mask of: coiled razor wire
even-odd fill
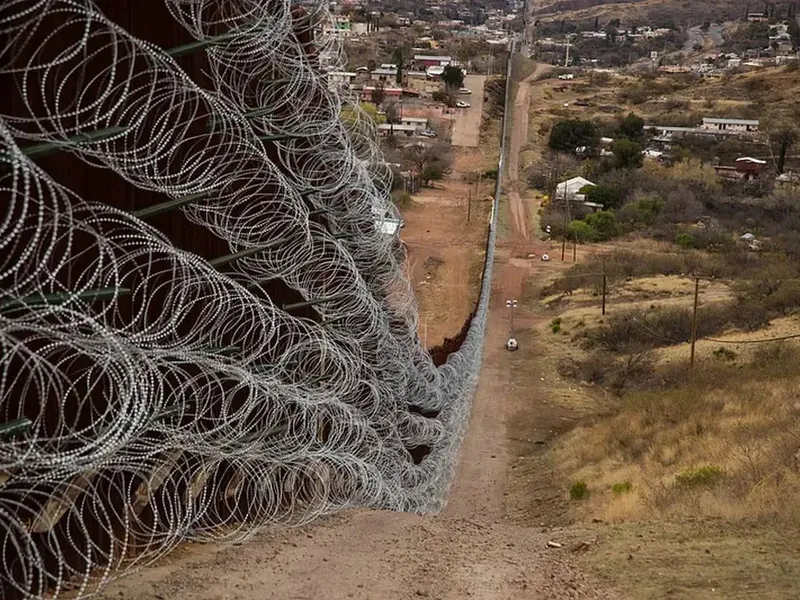
[[[165,51],[126,32],[89,0],[12,0],[0,8],[0,75],[13,78],[24,107],[0,113],[0,347],[0,590],[6,598],[58,597],[67,587],[89,596],[110,579],[157,559],[183,541],[241,541],[271,523],[297,524],[352,506],[423,512],[439,510],[444,504],[477,381],[488,306],[495,235],[492,218],[483,284],[476,314],[461,349],[437,370],[419,340],[416,303],[402,268],[403,252],[397,237],[382,235],[375,221],[399,216],[388,197],[391,175],[378,151],[374,130],[352,99],[329,89],[318,62],[323,54],[342,65],[337,40],[309,36],[329,15],[321,4],[294,6],[286,0],[164,0],[173,18],[189,32],[208,57],[210,90],[198,87]],[[187,218],[226,242],[235,259],[224,274],[211,262],[181,250],[139,216],[110,207],[103,197],[82,198],[59,184],[33,162],[30,146],[68,151],[95,167],[110,170],[139,189],[159,192],[176,203]],[[319,320],[297,316],[258,291],[258,282],[280,279],[315,305]],[[349,129],[339,117],[344,107],[357,117]],[[429,448],[423,461],[412,461],[411,448]],[[310,217],[325,214],[327,227]]]

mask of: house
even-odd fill
[[[595,186],[596,184],[582,177],[575,177],[557,185],[556,192],[554,198],[555,201],[564,201],[565,197],[570,202],[584,202],[586,197],[582,194],[580,194],[580,190],[587,186]]]
[[[660,151],[652,148],[648,148],[643,151],[643,156],[647,159],[659,161],[664,157],[665,153],[666,152]]]
[[[399,99],[402,95],[402,88],[384,87],[383,92],[386,99],[394,98]],[[366,86],[362,89],[361,96],[361,100],[364,102],[373,102],[373,93],[376,88],[371,86]]]
[[[757,133],[759,130],[759,120],[730,119],[708,118],[704,118],[701,128],[708,131],[736,133]]]
[[[445,66],[431,66],[426,68],[426,76],[430,79],[439,79],[444,72]]]
[[[414,58],[415,63],[425,68],[432,67],[443,67],[448,65],[452,62],[452,58],[449,56],[437,56],[419,55],[415,55]]]
[[[412,124],[391,124],[386,123],[377,125],[379,135],[384,137],[391,134],[396,135],[403,135],[411,137],[421,129],[416,125]]]
[[[747,12],[747,21],[755,23],[768,23],[770,18],[763,13],[764,12],[759,13],[751,12]]]
[[[389,65],[385,65],[380,68],[374,70],[370,72],[371,79],[380,81],[384,82],[391,81],[395,81],[397,76],[397,68],[383,68],[385,67],[389,67]]]
[[[342,72],[335,71],[327,73],[329,90],[333,91],[339,89],[349,89],[354,82],[357,76],[357,72]]]
[[[767,161],[749,157],[741,157],[736,160],[736,168],[739,173],[741,173],[745,180],[756,179],[762,175],[766,165],[767,165]]]
[[[425,117],[405,117],[405,116],[400,119],[401,124],[415,127],[419,130],[423,130],[427,128],[428,119]]]

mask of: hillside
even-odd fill
[[[619,18],[626,22],[661,22],[672,21],[679,25],[696,24],[706,20],[724,21],[741,18],[749,5],[755,9],[756,3],[745,0],[707,0],[703,2],[688,0],[534,0],[531,5],[536,17],[545,20],[563,19],[570,21],[588,21],[598,18],[602,21]]]

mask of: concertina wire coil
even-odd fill
[[[156,560],[184,541],[243,541],[267,525],[298,524],[353,506],[428,513],[444,506],[480,369],[496,233],[492,218],[481,296],[463,346],[437,369],[419,339],[416,303],[403,267],[403,244],[376,228],[376,219],[400,217],[389,198],[391,175],[376,144],[374,126],[346,93],[330,89],[318,62],[325,55],[334,69],[343,65],[339,41],[309,32],[331,18],[324,4],[292,4],[287,0],[162,0],[173,19],[204,47],[211,86],[199,87],[163,49],[135,37],[103,14],[101,0],[12,0],[0,9],[0,76],[14,83],[22,104],[0,113],[0,291],[0,424],[28,418],[31,426],[22,434],[0,440],[0,589],[5,599],[56,597],[67,588],[90,596],[111,579]],[[166,199],[203,198],[179,207],[186,219],[224,241],[234,259],[223,271],[208,260],[179,249],[145,219],[112,206],[107,197],[81,197],[53,179],[24,148],[52,143],[96,168],[111,171],[137,189],[160,193]],[[259,291],[258,283],[278,279],[313,302],[316,318],[301,317]],[[94,131],[111,132],[100,140],[76,145],[74,136]],[[424,460],[411,460],[414,447],[428,449]],[[348,128],[340,117],[345,109],[356,119]]]

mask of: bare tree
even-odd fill
[[[418,142],[409,146],[405,149],[404,158],[416,171],[420,179],[425,185],[429,185],[431,181],[438,180],[451,172],[452,158],[450,145],[443,143],[436,143]]]
[[[371,95],[372,102],[378,107],[384,102],[386,95],[384,84],[382,81],[377,81]]]

